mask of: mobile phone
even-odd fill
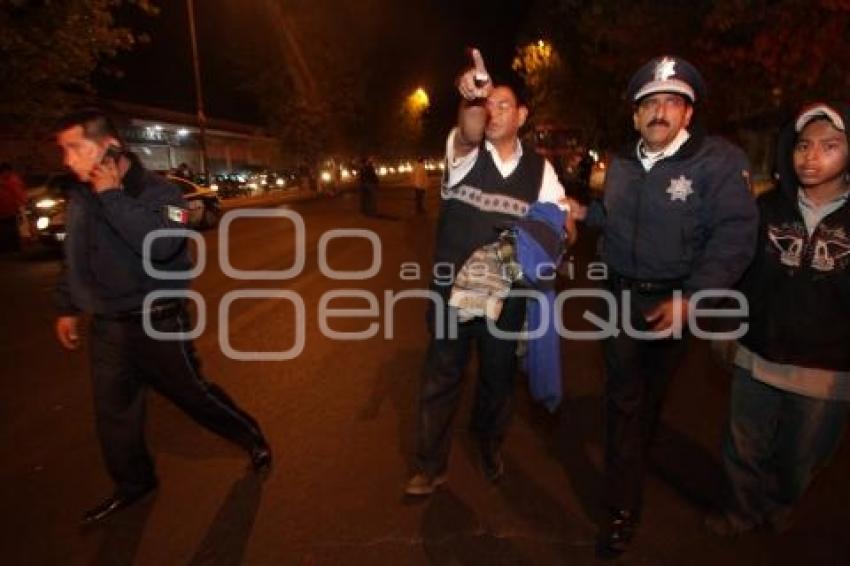
[[[108,159],[116,163],[122,154],[122,152],[119,146],[114,144],[109,144],[107,148],[101,161],[101,164],[105,164]]]

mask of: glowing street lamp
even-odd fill
[[[429,107],[430,103],[429,95],[422,87],[418,87],[414,92],[409,95],[406,101],[406,105],[413,115],[419,116]]]

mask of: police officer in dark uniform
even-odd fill
[[[634,127],[641,136],[612,160],[605,180],[604,203],[595,203],[586,209],[572,201],[577,217],[586,216],[586,222],[603,227],[601,255],[609,271],[608,287],[617,301],[620,334],[603,342],[606,371],[606,447],[604,496],[609,515],[598,540],[597,554],[606,559],[623,553],[632,537],[639,514],[648,449],[654,434],[668,383],[685,350],[685,326],[694,292],[710,289],[727,290],[739,279],[753,257],[758,217],[748,186],[748,162],[742,150],[720,138],[705,136],[693,122],[694,114],[706,92],[700,73],[688,62],[678,57],[656,57],[638,70],[629,83],[628,98],[632,104]],[[622,314],[625,298],[630,299],[630,314]],[[640,335],[634,331],[653,332],[656,336]],[[625,327],[622,317],[629,317],[630,329]]]
[[[153,330],[178,335],[192,328],[180,293],[188,288],[189,280],[153,277],[144,266],[145,259],[160,272],[182,272],[192,268],[185,237],[158,237],[146,248],[144,238],[157,229],[185,229],[188,215],[180,190],[160,177],[144,169],[137,157],[121,149],[120,137],[108,117],[99,109],[84,109],[64,117],[55,128],[57,142],[63,151],[64,163],[80,181],[70,189],[66,215],[65,264],[57,286],[57,337],[63,346],[72,350],[79,348],[78,318],[81,313],[91,313],[90,348],[97,432],[108,471],[116,486],[113,495],[84,514],[84,523],[97,522],[145,497],[158,487],[153,462],[144,441],[145,391],[149,386],[164,395],[200,424],[244,448],[250,454],[251,466],[259,473],[271,466],[271,451],[257,422],[235,404],[225,392],[202,377],[191,339],[159,340],[145,328],[147,322]],[[172,298],[161,298],[146,305],[145,296],[154,291],[172,292]]]

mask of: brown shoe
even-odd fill
[[[447,476],[444,474],[433,476],[421,472],[414,475],[408,482],[405,488],[405,495],[424,496],[430,495],[435,492],[438,487],[447,482]]]

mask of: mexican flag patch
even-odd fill
[[[166,215],[168,220],[182,224],[187,224],[189,216],[187,210],[176,206],[166,205]]]

